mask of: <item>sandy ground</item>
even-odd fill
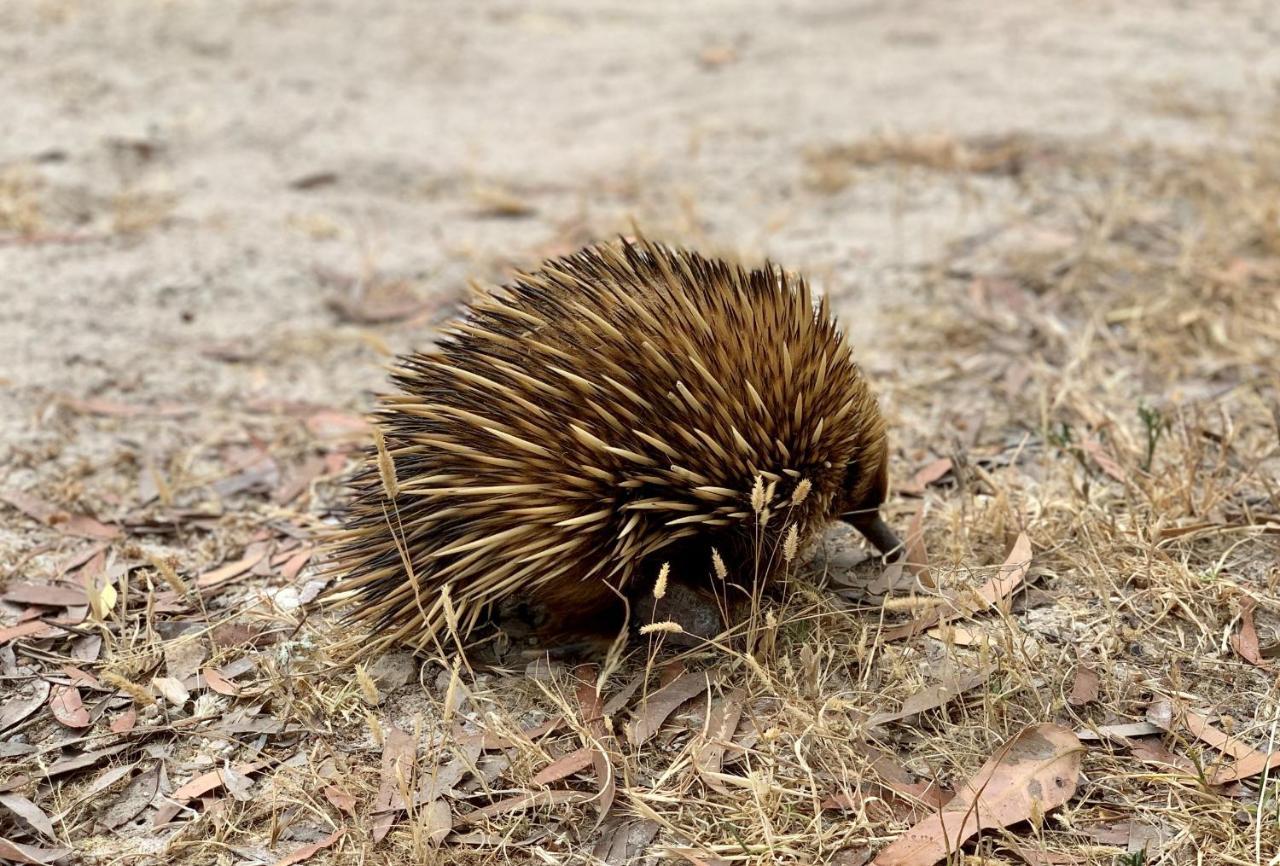
[[[832,158],[844,148],[897,140],[980,143],[1015,134],[1065,149],[1157,144],[1229,152],[1274,119],[1280,87],[1280,21],[1269,3],[989,2],[965,0],[761,3],[383,2],[9,0],[0,5],[0,489],[37,492],[60,505],[110,520],[157,494],[150,468],[160,466],[194,486],[217,474],[209,466],[226,440],[269,439],[322,409],[359,413],[382,384],[388,354],[423,345],[471,280],[494,281],[575,245],[640,226],[653,236],[804,270],[832,297],[894,417],[938,418],[930,405],[905,406],[896,385],[907,373],[888,349],[914,339],[901,330],[955,244],[975,243],[1025,216],[1031,204],[1015,172],[937,173],[896,160]],[[0,575],[19,578],[41,534],[8,508],[0,512]],[[178,554],[192,574],[222,558],[204,547]],[[394,309],[384,322],[367,310],[386,300]]]

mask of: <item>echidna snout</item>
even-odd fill
[[[805,282],[771,266],[752,270],[646,241],[593,245],[474,299],[443,331],[434,349],[400,358],[392,377],[398,391],[382,397],[372,419],[381,436],[352,482],[353,496],[331,544],[332,567],[344,577],[332,591],[354,599],[350,617],[374,626],[378,643],[436,647],[477,638],[494,625],[545,646],[621,627],[626,609],[640,623],[654,613],[652,589],[663,566],[673,584],[713,603],[730,620],[743,600],[767,590],[794,550],[832,521],[846,519],[883,552],[900,546],[878,512],[887,490],[887,437],[880,409],[823,297],[815,305]],[[695,615],[697,631],[712,627]]]

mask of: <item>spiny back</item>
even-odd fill
[[[400,393],[383,397],[374,417],[394,466],[399,492],[390,500],[373,450],[353,485],[356,493],[334,545],[334,563],[347,577],[336,589],[356,591],[355,616],[383,628],[382,638],[426,647],[450,623],[468,635],[499,602],[517,595],[589,617],[674,549],[737,551],[759,532],[751,494],[760,478],[784,513],[765,530],[775,533],[794,522],[802,539],[864,496],[883,472],[885,429],[875,402],[823,300],[815,308],[805,283],[771,267],[753,270],[646,242],[593,246],[554,261],[473,302],[444,332],[435,350],[402,358],[392,374]]]

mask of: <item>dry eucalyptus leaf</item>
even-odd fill
[[[874,861],[875,866],[930,866],[957,850],[981,829],[1006,827],[1044,814],[1066,803],[1075,792],[1084,748],[1072,732],[1059,726],[1046,723],[1026,729],[1002,747],[957,793],[949,803],[908,830],[878,854]]]

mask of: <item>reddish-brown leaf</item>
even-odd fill
[[[927,486],[939,480],[952,470],[953,464],[949,458],[941,458],[931,462],[918,470],[912,478],[898,487],[899,493],[921,495]]]
[[[314,413],[306,419],[305,426],[313,436],[323,439],[332,439],[362,437],[368,434],[369,428],[367,421],[361,416],[334,410],[322,410]]]
[[[238,696],[241,690],[239,686],[227,678],[215,668],[206,667],[203,671],[204,682],[211,690],[219,694],[232,697]]]
[[[1253,616],[1253,610],[1256,604],[1253,600],[1247,597],[1241,597],[1238,602],[1241,616],[1241,627],[1239,632],[1231,636],[1230,641],[1232,647],[1237,654],[1247,662],[1260,668],[1266,669],[1270,667],[1267,661],[1263,658]]]
[[[373,836],[374,842],[381,841],[389,831],[395,819],[396,813],[406,807],[401,791],[410,790],[416,755],[416,742],[412,735],[401,730],[393,725],[385,732],[381,771],[381,781],[374,805],[374,811],[381,813],[375,821]]]
[[[637,713],[628,726],[628,740],[633,745],[639,745],[657,733],[662,723],[682,704],[707,690],[707,679],[705,673],[692,672],[683,674],[665,686],[643,699]]]
[[[1120,465],[1109,455],[1101,443],[1092,439],[1085,439],[1082,444],[1084,449],[1103,472],[1117,481],[1124,482],[1127,477]]]
[[[46,866],[71,854],[71,849],[65,848],[44,849],[36,846],[21,844],[0,837],[0,859],[8,860],[18,864],[34,864],[34,866]]]
[[[564,755],[554,761],[536,774],[531,780],[531,784],[537,786],[547,785],[565,778],[584,769],[592,764],[592,748],[580,748]]]
[[[946,806],[919,822],[879,853],[873,862],[877,866],[928,866],[948,856],[982,829],[1003,827],[1044,814],[1066,803],[1075,791],[1084,748],[1072,732],[1056,725],[1042,724],[1025,730],[1000,749],[956,795]]]
[[[294,580],[302,569],[312,557],[314,553],[314,547],[310,546],[305,546],[291,557],[281,566],[280,571],[281,576],[290,581]]]
[[[354,816],[357,801],[355,797],[342,788],[335,785],[331,785],[324,788],[324,793],[327,800],[335,807],[351,816]]]
[[[30,620],[10,627],[0,628],[0,646],[25,637],[47,637],[59,634],[61,630],[39,620]]]
[[[1166,730],[1185,729],[1199,739],[1235,759],[1234,763],[1218,768],[1210,775],[1208,782],[1212,785],[1223,785],[1280,768],[1280,749],[1273,752],[1262,752],[1214,727],[1205,716],[1188,710],[1177,712],[1170,701],[1157,701],[1150,706],[1147,713],[1148,721]]]
[[[184,802],[204,795],[226,785],[226,779],[221,768],[204,773],[175,790],[171,796],[175,801]],[[265,766],[265,762],[247,762],[234,766],[234,773],[239,776],[245,776],[258,770]]]
[[[1076,670],[1071,691],[1068,697],[1068,703],[1077,707],[1081,707],[1096,701],[1099,695],[1100,680],[1097,671],[1081,663]]]
[[[206,573],[197,578],[196,585],[201,588],[208,588],[216,586],[241,575],[248,571],[260,562],[266,556],[268,551],[266,545],[251,545],[251,549],[239,560],[224,565]]]
[[[0,499],[32,518],[64,534],[99,539],[113,539],[120,536],[122,530],[117,526],[109,526],[87,516],[71,514],[30,494],[13,491],[0,492]]]
[[[111,722],[109,728],[112,733],[121,734],[131,731],[136,726],[136,711],[135,707],[131,705],[126,711],[122,713]]]
[[[78,606],[87,604],[87,596],[84,586],[53,585],[49,584],[17,583],[9,586],[2,597],[5,601],[16,604],[35,605],[46,607],[65,607]]]
[[[50,708],[55,718],[62,724],[71,728],[81,729],[90,726],[91,720],[88,712],[84,707],[78,690],[75,686],[61,685],[56,685],[52,687],[50,699]]]
[[[328,848],[335,844],[345,832],[345,828],[341,827],[329,835],[315,842],[301,847],[290,854],[276,861],[275,866],[294,866],[310,858],[320,851]]]

